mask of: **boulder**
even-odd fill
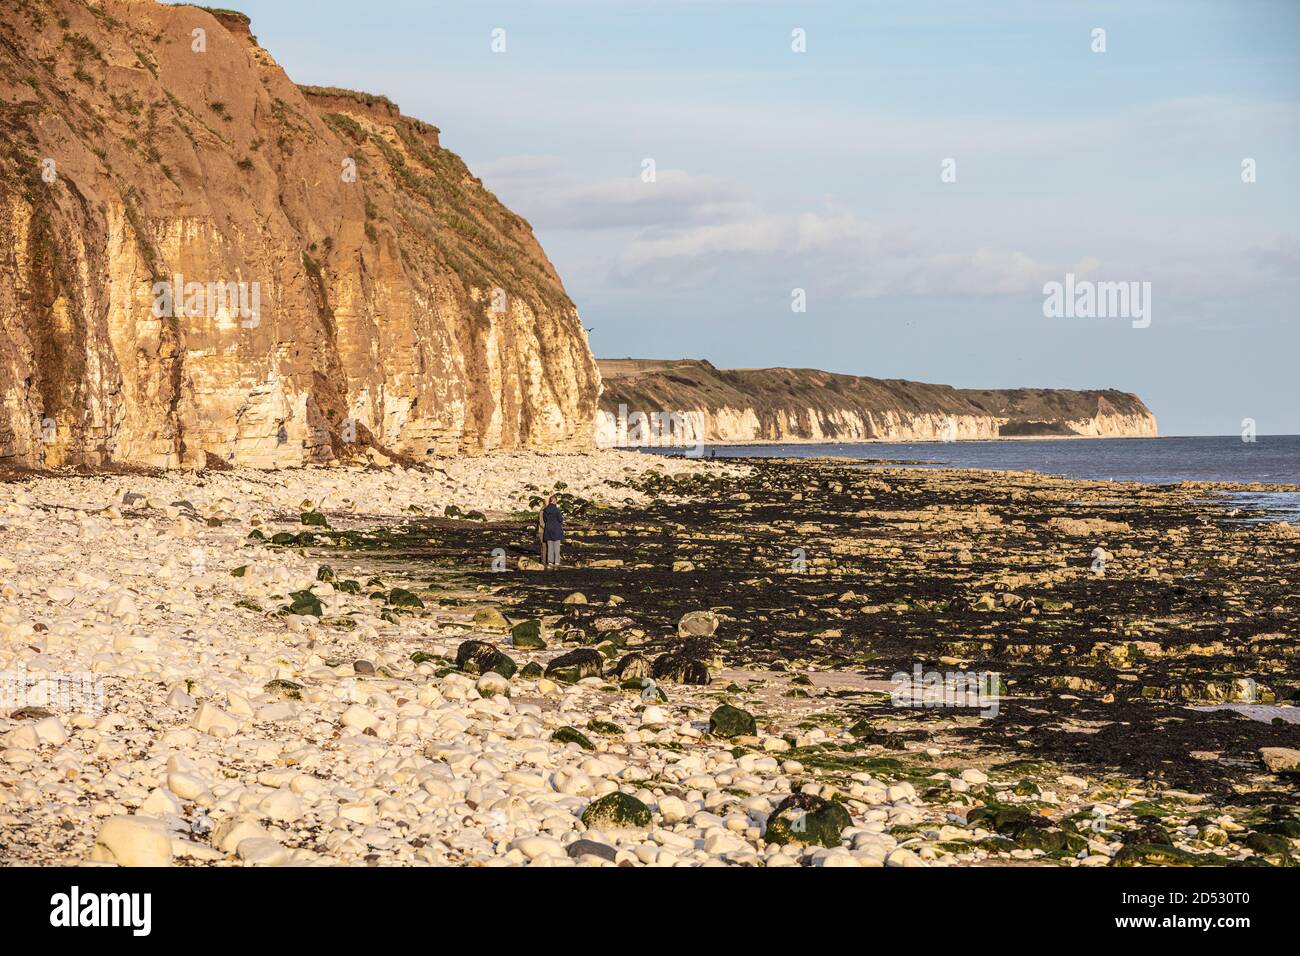
[[[681,653],[665,653],[656,658],[652,665],[652,676],[657,680],[667,680],[685,684],[707,685],[711,679],[707,666],[702,662]]]
[[[163,819],[143,816],[124,815],[111,817],[105,821],[96,837],[92,858],[96,861],[114,863],[126,867],[146,867],[169,866],[172,860],[172,837]]]
[[[768,819],[764,838],[767,842],[781,844],[818,845],[826,847],[840,847],[842,830],[852,825],[852,820],[847,810],[840,804],[809,794],[799,792],[788,795],[775,809]]]
[[[515,674],[517,667],[515,661],[490,644],[482,641],[470,640],[462,643],[457,650],[456,662],[459,669],[468,673],[482,674],[492,671],[508,679]]]
[[[601,830],[613,829],[644,828],[650,826],[651,816],[649,808],[637,798],[621,792],[613,792],[592,802],[583,813],[581,818],[584,826]]]
[[[722,704],[711,713],[709,720],[710,733],[717,737],[731,738],[742,736],[755,736],[757,731],[756,724],[753,715],[742,709],[726,704]]]
[[[590,648],[580,648],[557,657],[547,665],[544,676],[571,684],[590,676],[601,676],[603,672],[603,664],[601,654]]]
[[[631,680],[639,678],[646,678],[652,676],[652,665],[650,659],[643,654],[634,652],[626,655],[620,659],[614,668],[614,674],[621,680]]]
[[[541,636],[542,626],[540,619],[533,618],[515,624],[511,629],[511,643],[516,647],[528,649],[544,649],[548,646]]]
[[[1260,750],[1261,758],[1268,769],[1273,772],[1300,770],[1300,749],[1281,747],[1265,747]]]
[[[679,637],[712,637],[716,632],[720,622],[718,615],[711,611],[691,611],[683,615],[677,626],[677,633]]]
[[[476,629],[493,632],[504,632],[510,629],[509,622],[501,612],[495,607],[485,607],[475,610],[473,617],[473,624]]]

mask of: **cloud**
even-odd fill
[[[860,299],[897,295],[998,295],[1040,288],[1045,279],[1060,271],[1017,251],[1001,252],[986,248],[955,251],[927,247],[902,230],[860,218],[848,210],[832,206],[826,210],[806,212],[791,217],[756,215],[730,223],[647,230],[632,235],[617,260],[616,273],[623,282],[687,285],[725,275],[738,284],[761,285],[776,275],[803,276],[805,284]]]
[[[1272,247],[1260,247],[1249,249],[1247,255],[1256,267],[1272,277],[1293,281],[1300,277],[1300,237],[1293,235],[1284,235],[1275,239]]]
[[[510,205],[520,211],[538,229],[599,230],[625,228],[650,228],[735,221],[752,212],[752,203],[745,190],[729,178],[693,175],[678,169],[657,170],[653,181],[643,181],[639,169],[624,176],[581,179],[568,172],[557,157],[519,156],[482,164],[481,178]]]
[[[722,224],[703,225],[685,229],[653,229],[644,231],[633,237],[625,247],[620,258],[621,270],[628,274],[659,264],[689,261],[697,264],[735,257],[767,256],[780,251],[785,239],[781,223],[769,218],[753,218]]]

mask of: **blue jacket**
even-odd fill
[[[542,514],[544,526],[543,541],[558,541],[563,539],[564,533],[562,512],[557,505],[551,504],[546,507]]]

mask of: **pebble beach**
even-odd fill
[[[1119,767],[1109,771],[962,737],[977,714],[878,710],[864,719],[860,704],[889,702],[891,667],[817,659],[839,634],[820,629],[806,661],[727,645],[739,614],[707,594],[657,627],[636,618],[635,552],[614,560],[583,536],[587,527],[627,536],[653,507],[699,504],[701,483],[723,488],[732,507],[773,488],[751,465],[606,453],[455,458],[427,468],[370,467],[32,477],[0,483],[0,816],[0,857],[6,865],[947,866],[1284,862],[1292,858],[1300,825],[1280,811],[1300,754],[1281,737],[1249,752],[1264,801],[1181,786]],[[485,540],[453,554],[440,580],[357,547],[374,529],[417,528],[427,517]],[[570,571],[537,571],[527,552],[526,526],[539,494],[555,489],[578,503]],[[964,532],[937,513],[913,515],[920,532],[972,537],[991,521],[978,517]],[[659,570],[685,580],[703,560],[679,554]],[[1290,533],[1261,527],[1248,532],[1295,553]],[[571,586],[566,574],[599,574],[602,586]],[[990,587],[991,613],[1019,606]],[[983,561],[977,541],[967,541],[965,563]],[[924,481],[961,483],[956,475],[929,474]],[[857,616],[881,611],[838,600]],[[914,480],[871,473],[871,483]]]

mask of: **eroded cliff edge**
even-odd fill
[[[836,374],[817,370],[781,368],[721,370],[702,360],[603,359],[598,362],[604,383],[596,432],[599,445],[656,444],[664,427],[673,429],[675,441],[719,443],[966,440],[1017,437],[1156,437],[1156,417],[1136,395],[1115,390],[1019,389],[957,389],[950,386]],[[638,412],[647,418],[629,422]]]
[[[123,463],[168,467],[223,463],[264,467],[324,461],[371,447],[409,458],[502,448],[589,447],[600,379],[576,310],[526,222],[505,208],[440,141],[437,128],[407,116],[382,96],[296,86],[257,42],[243,15],[137,0],[9,0],[0,37],[0,461],[34,467]],[[160,307],[159,290],[173,287],[175,308]]]

